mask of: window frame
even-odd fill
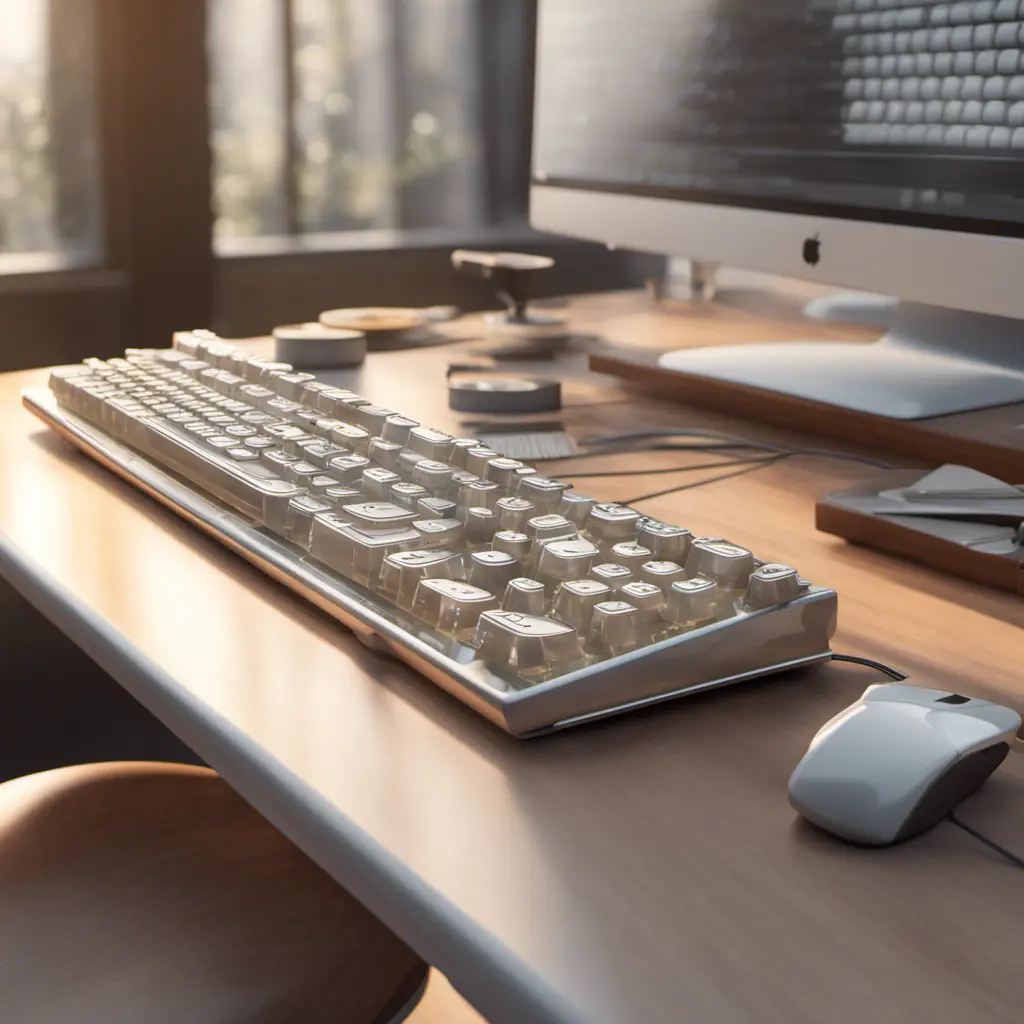
[[[14,369],[116,354],[128,346],[164,346],[173,330],[209,325],[231,337],[266,332],[272,325],[315,316],[319,310],[344,305],[427,305],[451,302],[465,309],[493,308],[498,302],[488,288],[454,273],[449,262],[453,248],[522,248],[556,257],[556,269],[538,276],[538,296],[636,286],[663,271],[663,257],[607,250],[604,246],[540,234],[522,217],[509,217],[507,197],[528,186],[536,0],[526,0],[510,25],[515,5],[484,0],[476,6],[486,45],[479,56],[492,70],[483,97],[487,213],[492,222],[475,229],[391,229],[214,242],[205,0],[51,0],[55,31],[62,31],[60,18],[88,16],[94,28],[93,64],[99,137],[100,234],[104,249],[98,261],[82,267],[54,257],[52,269],[0,274],[0,321],[6,328],[0,347],[0,369]],[[511,74],[498,41],[512,31],[522,32],[521,89],[497,88],[498,74]],[[501,130],[512,122],[520,131]]]

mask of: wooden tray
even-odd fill
[[[907,486],[921,476],[919,471],[896,471],[861,487],[831,494],[815,504],[816,525],[819,530],[868,546],[977,582],[1024,595],[1024,548],[1013,555],[993,554],[936,535],[928,530],[933,520],[902,518],[875,514],[864,510],[865,499],[871,499],[883,490]]]

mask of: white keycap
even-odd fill
[[[488,662],[509,667],[521,674],[543,673],[568,670],[583,663],[583,652],[575,629],[557,620],[505,610],[488,610],[480,616],[476,632],[475,643],[481,657]]]
[[[700,538],[694,541],[685,566],[689,575],[704,575],[717,581],[725,587],[745,586],[747,580],[754,569],[754,559],[752,553],[747,549],[720,538]]]
[[[454,634],[474,629],[482,613],[499,608],[499,602],[493,594],[483,589],[464,582],[446,579],[427,579],[420,580],[416,588],[411,608],[412,614],[440,632]]]
[[[594,606],[600,602],[613,599],[614,594],[610,587],[596,580],[586,579],[577,579],[564,581],[556,590],[553,605],[553,613],[554,617],[573,626],[583,637],[588,634]]]
[[[443,549],[398,551],[384,557],[378,588],[381,594],[403,607],[410,607],[419,582],[426,578],[434,578],[462,580],[466,576],[462,555]]]
[[[806,592],[806,587],[801,582],[796,570],[786,565],[770,563],[760,567],[751,575],[743,602],[748,609],[757,610],[792,601]]]
[[[544,585],[535,579],[524,577],[518,577],[511,580],[506,587],[502,602],[502,609],[531,615],[543,615],[545,607],[546,593]]]
[[[673,583],[667,596],[666,615],[672,621],[680,625],[700,623],[711,618],[714,614],[718,597],[718,587],[716,582],[708,577],[699,575]]]

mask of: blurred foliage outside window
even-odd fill
[[[69,3],[44,0],[0,0],[0,269],[32,269],[32,265],[13,258],[52,256],[76,263],[94,257],[98,248],[98,195],[96,185],[96,145],[91,66],[91,35],[88,23]]]
[[[214,167],[215,234],[220,238],[316,233],[379,228],[460,227],[486,222],[486,162],[484,154],[486,68],[480,54],[485,6],[496,0],[208,0]]]

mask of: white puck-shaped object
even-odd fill
[[[401,307],[364,307],[328,310],[320,313],[319,322],[326,327],[359,330],[367,333],[405,331],[421,327],[427,320],[424,310]]]
[[[290,364],[297,369],[320,369],[355,366],[364,362],[367,352],[366,334],[358,330],[327,327],[315,321],[276,327],[273,332],[275,344],[275,357],[278,361]]]
[[[494,379],[472,379],[460,381],[449,381],[449,405],[454,410],[464,412],[489,413],[522,413],[552,411],[561,409],[561,390],[559,381],[518,378],[498,378]]]

